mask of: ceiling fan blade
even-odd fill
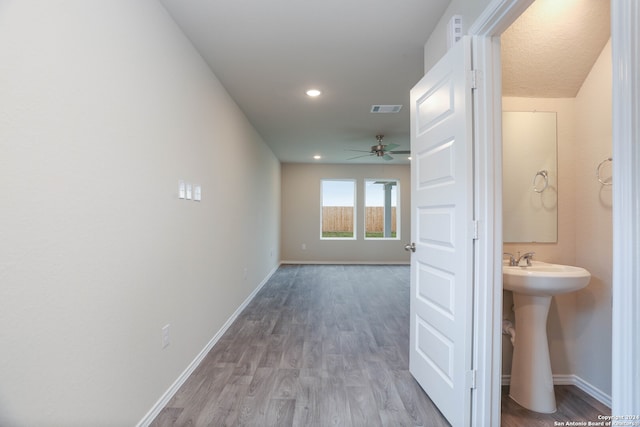
[[[389,151],[395,149],[393,148],[400,147],[398,146],[400,145],[391,143],[392,144],[389,144],[385,145],[385,151]]]
[[[345,159],[347,160],[351,160],[360,158],[364,157],[368,157],[372,155],[373,154],[366,154],[364,155],[356,156],[351,158]]]
[[[367,153],[371,153],[371,151],[369,150],[361,150],[349,149],[345,149],[345,151],[362,152]]]
[[[388,151],[388,153],[393,154],[411,154],[411,152],[407,150],[403,150],[405,151]]]
[[[384,160],[388,161],[393,160],[393,156],[392,158],[389,154],[385,154],[382,156]]]

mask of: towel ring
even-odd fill
[[[602,166],[607,162],[612,162],[612,157],[609,157],[599,163],[596,169],[596,176],[599,182],[603,185],[612,185],[612,182],[608,181],[610,182],[605,181],[601,178],[600,173]]]
[[[533,182],[533,190],[538,193],[543,193],[541,192],[545,191],[548,186],[549,182],[548,181],[548,171],[546,170],[540,170],[534,175]],[[536,185],[536,180],[538,176],[542,176],[544,180],[544,184],[542,188],[538,189]]]

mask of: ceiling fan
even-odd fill
[[[388,161],[394,158],[389,154],[410,154],[410,151],[402,150],[404,151],[393,151],[394,147],[395,148],[400,146],[396,144],[383,144],[382,141],[384,135],[376,135],[377,145],[373,145],[369,151],[361,150],[347,150],[350,151],[356,151],[368,153],[368,154],[358,156],[347,159],[347,160],[351,160],[363,157],[372,156],[382,157],[383,159]]]

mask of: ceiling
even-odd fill
[[[383,142],[399,144],[398,150],[409,150],[409,91],[423,75],[423,54],[424,44],[451,0],[326,0],[320,1],[298,0],[162,0],[163,4],[209,64],[213,71],[281,162],[314,162],[313,155],[322,155],[321,163],[377,163],[386,161],[376,156],[347,161],[351,157],[367,153],[351,152],[346,149],[367,150],[376,143],[376,134],[385,134]],[[373,104],[404,105],[398,114],[370,113]],[[322,90],[322,96],[313,99],[304,94],[311,87]],[[408,163],[405,156],[394,156],[396,160],[385,163]]]
[[[503,96],[552,98],[575,97],[610,36],[610,2],[605,0],[536,0],[501,37],[502,54]]]
[[[384,144],[398,144],[397,150],[409,150],[409,91],[423,75],[423,47],[451,0],[325,0],[321,2],[301,0],[160,0],[210,66],[215,74],[281,162],[362,163],[408,164],[407,155],[397,155],[390,161],[366,153],[376,142],[376,134],[384,134]],[[506,96],[574,96],[608,38],[608,0],[538,0],[525,14],[536,10],[541,3],[560,3],[573,6],[560,7],[550,16],[548,10],[520,19],[503,36],[503,72]],[[399,113],[371,113],[371,106],[378,105],[403,105]],[[312,87],[321,90],[323,95],[311,99],[304,92]],[[322,156],[321,160],[313,160],[314,155]],[[550,89],[540,94],[540,88]]]

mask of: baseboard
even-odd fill
[[[261,289],[268,281],[280,265],[276,265],[256,288],[235,311],[196,357],[148,412],[138,423],[135,427],[148,427],[151,423],[195,370],[210,351],[240,314],[254,298]]]
[[[553,379],[554,385],[571,385],[575,386],[603,404],[610,408],[612,403],[611,396],[576,375],[553,375]],[[510,385],[510,375],[502,375],[502,385]]]
[[[610,408],[612,407],[612,400],[611,396],[605,393],[601,390],[577,376],[575,376],[574,385],[583,391],[588,394],[592,397],[605,405]]]
[[[410,265],[410,262],[398,261],[336,261],[309,261],[305,260],[301,261],[297,260],[282,260],[280,264],[305,265]]]

